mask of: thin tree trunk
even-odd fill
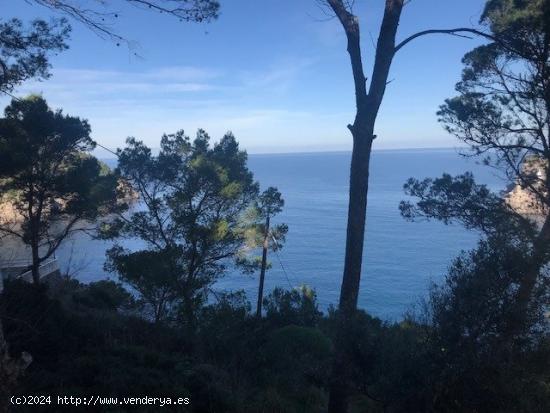
[[[386,0],[384,14],[378,39],[372,77],[368,93],[361,58],[359,23],[357,18],[346,8],[341,0],[327,0],[345,29],[348,43],[347,48],[350,58],[354,81],[357,113],[353,125],[348,125],[353,137],[353,148],[350,175],[349,202],[344,271],[342,281],[336,333],[334,341],[335,352],[330,383],[328,413],[344,413],[348,411],[348,398],[350,390],[350,374],[353,368],[350,356],[352,344],[349,340],[356,312],[361,275],[365,230],[370,157],[374,136],[374,128],[379,108],[384,95],[390,67],[395,51],[395,36],[403,5],[403,0]]]
[[[42,198],[39,202],[38,211],[35,211],[35,187],[32,181],[29,190],[27,207],[30,236],[31,251],[32,257],[31,272],[34,284],[38,286],[40,282],[39,269],[40,264],[39,249],[39,231],[40,215],[42,207]]]
[[[266,218],[264,238],[262,255],[261,268],[258,293],[257,308],[256,316],[260,319],[262,312],[262,306],[263,296],[264,284],[267,262],[267,254],[269,243],[268,235],[269,236],[270,219],[269,214]]]
[[[197,318],[195,312],[195,307],[193,303],[193,299],[192,295],[188,293],[184,293],[183,302],[184,310],[185,312],[184,317],[184,321],[187,326],[188,330],[191,334],[192,337],[194,337],[196,331],[197,325]]]
[[[34,285],[39,285],[40,283],[40,276],[39,272],[40,262],[38,242],[34,240],[31,246],[32,256],[32,262],[31,271]]]

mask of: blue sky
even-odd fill
[[[92,126],[94,140],[110,148],[122,147],[127,136],[135,136],[155,148],[162,134],[182,129],[192,136],[198,127],[206,129],[215,141],[227,130],[233,131],[243,147],[252,153],[347,150],[351,148],[351,138],[346,127],[354,118],[353,86],[344,33],[335,18],[328,21],[315,0],[223,0],[220,18],[211,24],[181,23],[166,16],[126,6],[122,1],[112,1],[120,16],[114,23],[113,29],[136,43],[132,50],[103,39],[74,22],[69,50],[53,58],[52,78],[44,82],[27,82],[15,94],[42,93],[52,106],[88,119]],[[375,148],[382,149],[458,146],[457,141],[446,133],[437,122],[435,112],[444,99],[454,94],[454,86],[461,73],[460,58],[480,41],[440,35],[418,39],[400,51],[394,60],[387,90],[377,125]],[[398,35],[399,40],[419,30],[477,25],[484,0],[411,0],[404,9]],[[364,64],[369,73],[384,0],[355,0],[355,12],[360,18]],[[3,16],[26,19],[52,16],[50,11],[22,0],[0,0]],[[5,98],[0,98],[2,108],[9,101]],[[136,59],[134,50],[142,57]]]

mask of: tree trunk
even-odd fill
[[[510,320],[510,323],[507,328],[507,338],[512,339],[523,331],[529,324],[528,320],[531,302],[541,270],[548,261],[550,244],[550,215],[545,218],[545,221],[534,243],[532,256],[527,270],[525,275],[521,281],[516,295],[514,312]]]
[[[31,271],[33,282],[35,285],[39,285],[40,281],[39,269],[40,263],[39,250],[40,236],[39,238],[40,216],[42,210],[43,200],[41,196],[37,210],[35,212],[35,199],[36,193],[34,184],[31,182],[28,198],[28,202],[27,207],[30,242],[32,258]]]
[[[530,300],[538,278],[541,268],[546,264],[548,257],[550,241],[550,215],[545,218],[545,221],[534,243],[533,250],[532,267],[523,280],[518,291],[518,303],[526,303]]]
[[[269,233],[270,219],[269,214],[266,218],[264,238],[262,256],[260,277],[258,294],[257,309],[256,316],[261,319],[262,311],[262,306],[263,296],[264,284],[267,262],[267,254],[269,243]]]
[[[354,311],[357,305],[361,274],[366,216],[369,170],[370,159],[372,144],[372,134],[365,136],[357,134],[354,139],[350,173],[350,179],[348,217],[344,273],[341,287],[340,300],[340,310],[345,314],[349,315]]]
[[[40,264],[39,250],[38,243],[33,240],[33,242],[31,246],[32,256],[32,262],[31,271],[34,285],[39,285],[40,283],[40,276],[39,272]]]
[[[374,136],[374,128],[379,108],[384,95],[390,67],[395,51],[395,38],[404,0],[386,0],[384,14],[377,44],[371,83],[367,94],[361,55],[359,25],[358,20],[345,6],[342,0],[327,0],[346,31],[347,40],[347,50],[350,56],[355,89],[356,105],[357,111],[353,125],[348,125],[353,137],[353,147],[350,174],[349,198],[345,261],[337,319],[337,329],[334,340],[335,353],[331,374],[328,413],[344,413],[348,411],[348,398],[350,390],[350,376],[353,366],[350,355],[353,343],[349,340],[356,312],[360,284],[365,231],[370,157]]]
[[[351,344],[348,339],[352,328],[356,309],[360,284],[366,215],[368,184],[370,157],[372,144],[372,133],[371,136],[354,136],[354,141],[351,165],[346,249],[344,273],[341,288],[338,319],[338,327],[335,339],[335,357],[330,385],[329,413],[344,412],[348,411],[348,403],[349,373],[352,367],[349,355],[351,351]]]

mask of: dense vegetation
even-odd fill
[[[8,283],[2,297],[5,333],[13,355],[27,350],[34,358],[16,389],[18,393],[73,395],[136,395],[191,397],[190,412],[316,412],[325,410],[336,316],[332,310],[323,316],[316,306],[314,293],[307,289],[290,291],[276,290],[264,299],[265,316],[258,320],[243,293],[228,294],[201,308],[197,315],[197,329],[191,334],[185,325],[155,322],[144,318],[134,298],[122,286],[111,281],[101,281],[86,286],[69,279],[59,280],[49,286],[15,282]],[[548,387],[550,364],[550,346],[539,316],[534,314],[528,330],[512,342],[505,341],[509,285],[522,275],[510,272],[510,265],[522,261],[522,253],[502,240],[481,244],[477,250],[456,260],[444,285],[433,290],[425,312],[397,324],[386,324],[359,310],[353,324],[353,384],[352,411],[420,412],[431,411],[543,412],[550,409]],[[156,411],[143,407],[135,411]]]

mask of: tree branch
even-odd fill
[[[88,8],[77,1],[73,0],[24,0],[28,3],[35,3],[60,13],[66,15],[82,24],[86,26],[99,36],[103,38],[107,38],[119,42],[124,42],[131,46],[131,42],[122,35],[118,34],[112,26],[113,20],[119,18],[119,13],[114,11],[109,11],[109,2],[97,2],[100,6]],[[209,22],[217,18],[219,14],[219,10],[220,6],[218,0],[197,0],[193,1],[185,0],[125,0],[125,2],[136,7],[149,9],[179,19],[180,21]]]
[[[374,109],[372,113],[374,117],[371,121],[373,124],[376,117],[386,89],[389,72],[395,52],[395,40],[398,26],[403,6],[403,0],[386,0],[385,10],[380,29],[377,44],[374,64],[371,81],[368,94]]]
[[[346,34],[347,40],[347,50],[350,56],[350,60],[353,74],[357,108],[360,108],[363,101],[367,93],[366,88],[364,71],[362,61],[360,45],[360,33],[358,19],[347,9],[342,0],[326,0],[338,18],[342,25]]]
[[[460,37],[472,39],[470,37],[460,33],[468,33],[477,35],[501,44],[501,43],[498,39],[491,35],[482,31],[470,28],[456,28],[454,29],[431,29],[418,32],[408,37],[401,42],[394,48],[394,54],[407,44],[413,40],[422,36],[430,34],[448,34]]]

